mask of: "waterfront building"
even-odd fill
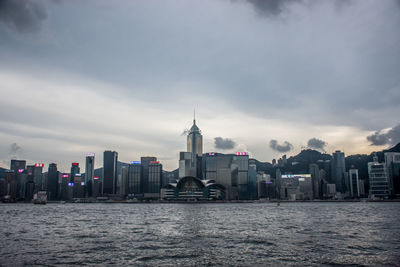
[[[280,195],[281,199],[292,200],[311,200],[313,197],[313,192],[312,179],[311,174],[282,174],[280,180],[281,184],[281,188]]]
[[[115,151],[104,151],[103,158],[103,179],[102,190],[102,194],[106,194],[110,195],[116,193],[117,185],[117,169],[118,153]]]
[[[85,197],[84,190],[84,186],[85,184],[82,178],[82,174],[78,173],[77,172],[74,176],[74,182],[70,184],[70,186],[73,191],[73,198],[83,198]]]
[[[72,199],[72,191],[71,187],[72,183],[70,180],[70,174],[66,173],[62,173],[61,175],[60,190],[60,194],[59,199],[62,200],[68,200]]]
[[[70,180],[70,182],[74,182],[75,175],[79,173],[80,173],[80,169],[79,164],[78,162],[73,162],[71,165]]]
[[[248,198],[253,200],[258,199],[258,190],[257,173],[256,162],[253,158],[252,160],[249,160],[248,173],[248,189],[247,187],[248,194]]]
[[[257,173],[258,193],[258,198],[263,199],[275,199],[277,198],[276,185],[272,179],[271,178],[269,174],[266,174],[262,171]]]
[[[335,183],[336,187],[336,191],[342,193],[343,195],[346,191],[345,170],[345,157],[344,153],[338,150],[337,151],[333,153],[333,157],[331,161],[331,174],[332,182]]]
[[[87,153],[86,159],[85,172],[84,183],[85,181],[85,187],[87,191],[87,196],[91,197],[92,195],[92,188],[94,173],[95,158],[95,154],[93,153]]]
[[[225,188],[225,195],[228,200],[238,199],[238,181],[239,166],[234,161],[234,156],[236,156],[232,154],[210,153],[205,153],[202,158],[203,162],[202,164],[203,168],[203,176],[205,180],[212,180],[221,185]]]
[[[161,198],[167,200],[193,201],[210,200],[221,200],[226,199],[225,192],[225,188],[221,185],[212,180],[201,180],[195,177],[182,177],[177,183],[171,183],[161,190]]]
[[[160,197],[160,193],[162,174],[162,164],[158,161],[151,161],[148,167],[148,187],[145,193],[145,198],[147,197],[154,198],[158,198]]]
[[[141,185],[142,169],[141,162],[139,161],[132,161],[128,168],[129,168],[128,173],[128,194],[131,195],[136,196],[134,195],[142,194]]]
[[[19,169],[15,174],[16,176],[18,189],[17,198],[21,200],[23,200],[25,199],[26,191],[26,185],[28,181],[28,175],[26,170]]]
[[[59,183],[58,181],[59,173],[57,169],[57,165],[54,163],[50,163],[48,168],[47,183],[47,196],[49,200],[56,200],[58,197],[58,191]]]
[[[313,198],[316,199],[318,199],[320,195],[320,177],[319,166],[316,164],[313,163],[309,165],[309,171],[311,175],[312,183]]]
[[[359,179],[359,190],[360,196],[364,196],[363,197],[367,195],[365,189],[365,181],[361,179]]]
[[[44,165],[43,163],[34,163],[36,164],[27,167],[28,169],[28,176],[30,171],[31,171],[33,177],[33,181],[35,185],[35,190],[34,188],[35,193],[42,190],[42,186],[43,182],[42,177],[42,172]]]
[[[151,162],[156,162],[157,160],[157,158],[152,156],[148,156],[144,157],[141,157],[141,166],[142,170],[141,175],[141,193],[148,193],[149,183],[149,166]]]
[[[26,166],[26,161],[24,160],[20,160],[12,159],[10,163],[10,170],[16,172],[14,173],[21,172],[19,173],[23,172],[20,170],[25,170]]]
[[[92,197],[96,198],[97,197],[101,194],[102,190],[102,184],[100,179],[98,178],[100,177],[95,176],[93,177],[92,186]]]
[[[323,183],[323,197],[326,199],[330,199],[335,198],[336,194],[336,185],[334,184],[325,183],[324,185]]]
[[[380,163],[378,162],[378,158],[375,154],[374,159],[374,161],[368,163],[369,184],[370,186],[369,194],[371,198],[386,198],[390,195],[389,186],[389,179],[388,179],[386,166],[384,163]]]
[[[350,196],[353,198],[359,198],[360,196],[360,185],[359,180],[358,169],[355,169],[353,165],[349,172],[348,176],[349,178]]]
[[[400,197],[400,153],[396,152],[387,152],[384,154],[385,158],[385,162],[388,176],[389,180],[389,184],[391,195],[395,197]]]
[[[237,181],[238,199],[247,199],[249,198],[248,191],[248,178],[249,160],[249,156],[247,152],[237,152],[233,157],[232,162],[231,169],[235,169],[235,173],[236,172],[237,169],[237,177]]]
[[[124,197],[127,195],[128,195],[128,191],[129,171],[129,167],[125,166],[124,165],[121,169],[120,179],[119,194]]]

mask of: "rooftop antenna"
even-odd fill
[[[195,125],[195,108],[194,110],[194,120],[193,121]]]

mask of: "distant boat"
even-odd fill
[[[33,200],[33,204],[46,204],[47,200],[47,192],[45,191],[40,191],[36,194],[34,194]]]

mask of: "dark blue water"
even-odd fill
[[[400,265],[400,203],[283,203],[278,207],[275,203],[245,204],[225,204],[49,204],[44,206],[28,204],[0,204],[0,261],[2,266],[29,265],[95,265],[180,266],[227,265],[247,266],[284,265],[334,265],[338,264],[375,266],[380,265]]]

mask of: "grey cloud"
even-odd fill
[[[290,5],[295,3],[307,5],[316,3],[319,1],[295,0],[243,0],[252,5],[258,14],[266,16],[278,16],[287,11],[290,7]],[[352,0],[337,0],[332,3],[338,8],[342,8],[349,4]]]
[[[215,142],[215,148],[220,149],[233,149],[236,145],[236,143],[232,140],[228,138],[216,137],[214,138]]]
[[[15,157],[19,156],[22,151],[22,148],[18,145],[16,144],[18,143],[12,143],[10,146],[8,154],[11,157]]]
[[[324,149],[327,144],[325,141],[324,141],[316,138],[312,138],[308,140],[307,146],[310,148],[324,151]]]
[[[8,27],[21,33],[34,32],[40,30],[42,21],[47,18],[47,13],[46,9],[43,4],[39,1],[25,0],[0,0],[0,21]]]
[[[186,128],[182,131],[181,136],[185,136],[189,133],[189,129]]]
[[[394,145],[400,142],[400,124],[399,124],[387,131],[388,132],[377,131],[373,134],[369,136],[367,136],[367,140],[373,145],[379,146],[384,145]]]
[[[270,148],[279,152],[288,152],[293,149],[293,145],[287,141],[284,141],[283,144],[280,145],[277,140],[272,139],[269,144]]]
[[[288,5],[293,3],[296,2],[300,3],[304,1],[302,0],[247,0],[245,1],[251,4],[252,4],[256,11],[261,15],[272,16],[270,15],[275,16],[279,15],[286,10]]]

